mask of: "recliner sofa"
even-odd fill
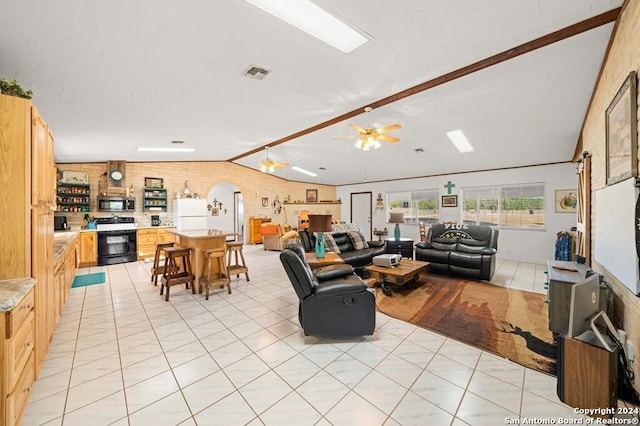
[[[386,249],[384,241],[366,241],[367,248],[356,248],[354,244],[354,238],[349,236],[349,232],[338,232],[330,234],[335,242],[338,250],[336,252],[344,262],[356,268],[361,268],[372,263],[372,258],[377,255],[384,254]],[[305,229],[299,232],[299,238],[305,252],[314,252],[316,239],[312,233]],[[326,244],[327,251],[331,251],[331,248]],[[325,244],[327,239],[327,233],[325,233]]]
[[[426,242],[422,242],[415,245],[415,259],[430,262],[429,271],[433,272],[466,277],[478,280],[491,280],[494,275],[499,231],[487,225],[434,224],[427,233]]]

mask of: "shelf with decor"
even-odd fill
[[[167,211],[167,189],[154,187],[143,187],[143,207],[145,211]]]
[[[56,197],[57,211],[62,212],[90,212],[90,184],[70,183],[63,183],[61,182],[57,184]]]
[[[288,205],[325,205],[338,204],[342,204],[341,201],[330,201],[310,202],[288,202],[286,201],[281,204]]]

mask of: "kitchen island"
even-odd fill
[[[191,260],[191,269],[196,278],[196,293],[200,292],[199,282],[202,266],[204,262],[204,257],[202,254],[202,249],[207,248],[217,248],[224,249],[228,237],[232,236],[236,237],[238,233],[213,229],[204,229],[202,230],[183,231],[173,230],[168,231],[174,233],[177,237],[176,246],[184,247],[193,249]],[[212,265],[212,273],[220,273],[216,265]]]

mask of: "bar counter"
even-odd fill
[[[190,265],[193,274],[196,278],[196,284],[195,288],[197,293],[201,292],[199,284],[201,271],[204,260],[202,253],[202,248],[224,248],[226,243],[227,237],[231,236],[235,237],[238,233],[213,229],[204,229],[202,230],[181,231],[175,230],[168,231],[174,233],[177,237],[176,246],[185,247],[193,249]],[[213,264],[212,272],[219,273],[217,266]]]

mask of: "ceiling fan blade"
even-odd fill
[[[289,166],[289,163],[274,163],[274,166],[279,169],[281,169],[281,168]]]
[[[349,124],[349,128],[350,127],[355,130],[359,132],[364,134],[368,132],[363,128],[356,124]]]
[[[375,139],[393,143],[395,143],[399,142],[400,139],[399,138],[385,135],[377,135]]]
[[[381,128],[382,129],[377,129],[378,133],[385,133],[391,131],[396,130],[402,127],[400,124],[394,124]]]
[[[333,140],[351,139],[355,138],[359,138],[362,136],[360,135],[352,135],[348,136],[334,137]]]

